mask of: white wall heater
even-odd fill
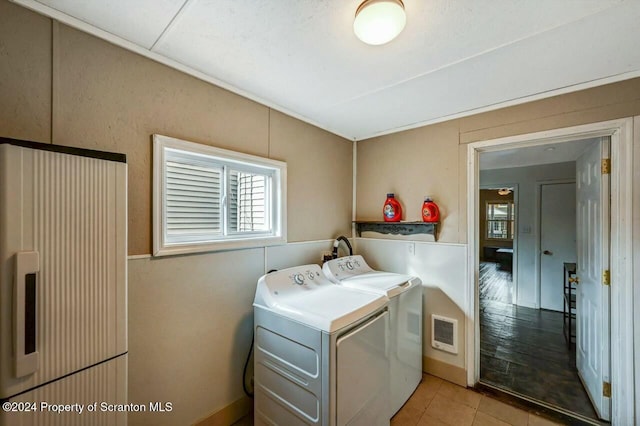
[[[458,321],[455,319],[437,315],[431,315],[431,346],[437,349],[455,354],[458,354]]]

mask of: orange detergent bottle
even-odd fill
[[[394,193],[388,193],[387,198],[384,204],[383,209],[383,216],[385,222],[400,222],[402,215],[402,208],[399,202],[395,198]]]
[[[424,222],[433,223],[439,222],[440,218],[439,208],[430,196],[426,196],[423,204],[422,211],[422,217]]]

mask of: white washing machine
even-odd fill
[[[323,265],[323,272],[332,281],[344,287],[362,290],[387,297],[389,301],[390,325],[390,417],[394,415],[405,403],[420,383],[422,376],[422,283],[419,278],[406,275],[373,270],[359,254],[330,260]]]
[[[389,425],[389,370],[388,339],[389,315],[386,298],[380,295],[339,286],[332,283],[323,275],[318,265],[306,265],[273,272],[259,278],[254,303],[254,330],[255,336],[254,369],[254,419],[256,425]]]

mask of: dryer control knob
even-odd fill
[[[353,270],[354,269],[354,265],[352,261],[348,261],[347,260],[346,265],[349,270]]]
[[[304,284],[304,276],[300,273],[294,275],[293,279],[295,283],[295,284],[302,285]]]
[[[314,280],[315,278],[314,274],[312,273],[314,272],[309,271],[308,273],[307,271],[307,276],[310,280]]]

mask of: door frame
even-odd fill
[[[549,180],[536,181],[536,190],[535,194],[536,198],[535,203],[535,221],[537,229],[536,231],[538,234],[535,243],[534,249],[536,254],[534,264],[535,276],[534,281],[536,284],[535,291],[536,309],[541,309],[541,283],[542,267],[541,263],[542,249],[542,200],[542,186],[547,185],[576,183],[576,179],[553,179]]]
[[[635,421],[634,375],[628,373],[634,371],[633,286],[633,190],[633,118],[620,119],[476,142],[467,144],[467,236],[469,248],[467,252],[466,309],[466,347],[467,385],[472,386],[479,382],[480,364],[480,339],[478,291],[478,278],[479,258],[477,237],[479,230],[478,194],[479,186],[479,153],[524,147],[567,142],[575,140],[606,136],[611,136],[611,246],[610,250],[611,294],[611,365],[612,411],[611,420],[613,424],[629,424]]]
[[[512,258],[512,285],[513,287],[512,304],[517,306],[518,284],[518,268],[517,264],[518,254],[518,235],[519,211],[518,213],[519,206],[519,202],[518,198],[519,194],[519,188],[517,183],[501,183],[499,184],[489,184],[479,185],[479,189],[491,189],[497,187],[506,187],[513,188],[513,200],[516,210],[514,222],[514,227],[515,231],[512,242],[513,255]],[[480,230],[478,227],[477,232],[478,239],[480,239],[479,234]],[[478,256],[480,255],[478,251]],[[479,216],[479,209],[478,214]]]

